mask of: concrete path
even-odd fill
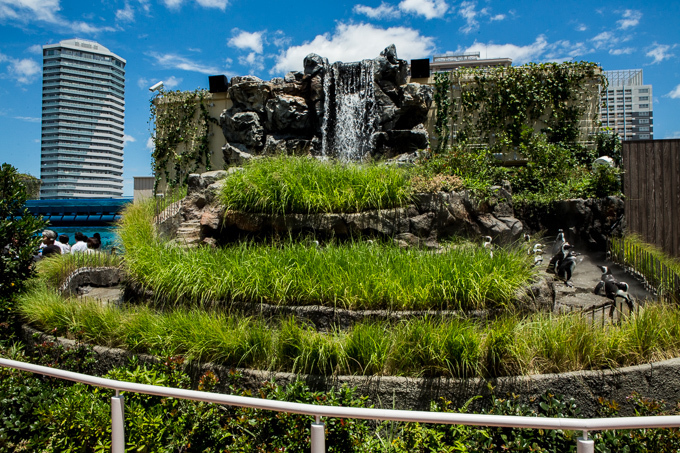
[[[581,251],[577,247],[575,251],[583,254],[579,257],[581,261],[577,264],[571,280],[574,286],[570,288],[557,279],[555,283],[556,299],[556,309],[563,311],[586,308],[598,305],[608,301],[606,297],[593,294],[596,285],[600,282],[602,273],[597,265],[606,265],[611,269],[614,276],[618,281],[625,281],[629,286],[629,294],[635,299],[636,303],[644,303],[644,301],[656,301],[656,296],[646,290],[642,284],[632,275],[625,272],[622,267],[606,260],[605,252],[593,252]],[[544,263],[549,261],[550,257],[544,254]],[[544,248],[551,251],[552,243]],[[541,268],[544,272],[548,265],[544,265]]]

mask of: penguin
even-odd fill
[[[555,255],[561,251],[562,247],[562,245],[566,242],[565,239],[564,234],[562,229],[559,229],[558,232],[557,236],[553,244],[552,250],[552,254]]]
[[[484,242],[483,245],[484,248],[489,250],[490,257],[493,259],[493,249],[492,238],[489,236],[483,236],[482,238]]]
[[[546,271],[549,273],[555,273],[560,265],[567,256],[569,252],[567,251],[574,247],[568,242],[563,242],[559,251],[553,255],[549,263],[548,267]]]
[[[605,266],[598,266],[602,272],[601,281],[595,286],[594,293],[598,295],[604,289],[607,298],[615,302],[620,297],[625,300],[630,310],[633,311],[634,307],[634,302],[628,293],[629,285],[625,282],[620,282],[613,276],[609,267]]]
[[[573,287],[573,283],[570,282],[572,274],[575,269],[577,262],[577,257],[579,254],[571,250],[566,256],[557,266],[556,273],[557,277],[564,281],[567,287]],[[565,243],[566,246],[569,243]],[[563,248],[564,251],[564,245]]]

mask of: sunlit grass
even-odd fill
[[[229,366],[328,375],[342,374],[464,377],[488,377],[523,374],[535,374],[600,369],[634,365],[677,356],[680,351],[680,309],[667,305],[652,305],[644,307],[617,326],[601,327],[578,315],[555,316],[540,314],[524,317],[510,315],[491,322],[427,317],[395,322],[368,321],[359,323],[347,330],[333,330],[323,333],[294,318],[280,319],[265,319],[211,310],[178,308],[161,312],[145,306],[128,306],[121,308],[86,299],[65,300],[43,284],[38,284],[33,290],[19,298],[18,311],[27,322],[44,331],[56,331],[62,334],[75,333],[89,343],[128,349],[136,353],[180,354],[191,360],[215,362]]]
[[[304,157],[291,157],[283,156],[251,161],[242,172],[235,173],[226,179],[221,195],[221,201],[228,209],[249,212],[256,212],[276,214],[334,212],[356,212],[372,209],[385,209],[405,205],[410,200],[411,192],[406,171],[398,167],[373,164],[342,163],[335,161],[325,161]]]

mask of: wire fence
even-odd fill
[[[622,266],[626,272],[640,280],[646,289],[654,293],[663,301],[673,303],[680,303],[680,276],[677,272],[648,250],[624,238],[612,238],[608,245],[608,252],[612,261]]]

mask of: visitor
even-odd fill
[[[88,248],[87,243],[88,237],[81,232],[75,232],[75,238],[76,242],[71,248],[71,253],[88,253]]]
[[[52,230],[43,230],[42,237],[42,241],[41,248],[39,253],[42,258],[55,254],[61,254],[61,248],[54,244],[57,238],[57,234]]]
[[[101,237],[99,233],[97,232],[93,234],[94,241],[95,240],[98,244],[97,249],[101,248]]]
[[[94,237],[90,237],[89,239],[88,237],[86,244],[87,244],[87,248],[86,253],[91,254],[97,253],[100,246],[100,244]]]
[[[71,248],[69,244],[69,239],[68,235],[62,234],[58,236],[58,241],[54,243],[61,248],[61,254],[68,254],[71,252]]]

